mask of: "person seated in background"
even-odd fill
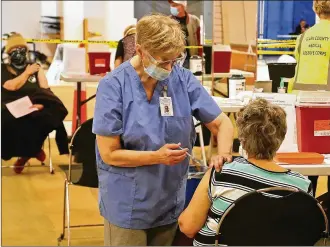
[[[186,46],[201,46],[200,29],[200,21],[198,17],[187,12],[187,1],[179,1],[167,0],[170,4],[170,8],[171,16],[180,23],[182,31],[184,32],[186,40]],[[189,61],[191,56],[196,55],[202,56],[202,49],[193,48],[191,49],[186,49],[186,57],[185,61],[183,65],[184,67],[189,69]]]
[[[195,192],[191,201],[188,206],[179,217],[179,226],[181,231],[187,236],[194,239],[194,245],[213,245],[215,242],[216,229],[219,221],[226,209],[236,200],[248,192],[255,190],[277,186],[291,188],[296,188],[312,194],[312,189],[311,182],[299,173],[288,170],[276,164],[273,159],[283,140],[286,134],[287,128],[285,111],[281,108],[270,103],[266,100],[260,98],[253,101],[242,109],[238,114],[237,123],[239,138],[243,148],[247,153],[247,158],[239,157],[234,158],[232,162],[224,165],[221,172],[217,172],[213,169],[206,172]]]
[[[125,37],[120,40],[119,40],[116,52],[115,59],[115,68],[116,68],[121,64],[126,61],[132,58],[135,54],[135,42],[136,26],[134,25],[129,25],[124,31],[124,36]]]
[[[5,51],[9,56],[9,64],[1,64],[1,124],[2,128],[1,137],[1,159],[8,160],[14,157],[19,157],[15,164],[14,172],[21,173],[24,168],[25,163],[33,156],[43,163],[46,157],[45,153],[42,149],[43,144],[49,133],[56,129],[56,141],[61,154],[69,154],[67,132],[64,127],[63,121],[68,112],[60,100],[53,94],[49,88],[46,76],[40,65],[36,63],[28,64],[28,59],[27,55],[28,49],[27,44],[23,37],[19,34],[14,34],[7,39]],[[15,118],[7,109],[6,104],[24,97],[28,96],[33,104],[38,110],[19,118]]]
[[[307,20],[301,19],[299,24],[296,28],[294,33],[295,35],[299,35],[305,32],[309,27],[309,26],[306,21]]]

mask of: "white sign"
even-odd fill
[[[24,97],[6,104],[6,106],[9,111],[15,118],[19,118],[29,114],[32,112],[37,111],[38,109],[34,107],[29,97],[27,96]]]

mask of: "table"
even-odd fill
[[[233,75],[242,75],[247,78],[253,78],[255,73],[246,71],[235,69],[231,69],[230,72],[224,73],[213,73],[213,77],[212,74],[204,74],[201,76],[196,76],[197,79],[201,81],[204,80],[212,80],[212,78],[218,79],[221,78],[227,78],[232,76]]]
[[[326,156],[325,154],[325,159],[323,164],[307,165],[309,164],[303,165],[281,165],[282,167],[301,173],[302,175],[309,176],[330,176],[330,156],[328,153]]]
[[[81,124],[81,107],[96,96],[97,95],[94,95],[85,100],[81,100],[82,84],[82,83],[89,82],[99,82],[102,78],[102,76],[98,75],[83,74],[79,73],[80,74],[74,73],[61,73],[61,80],[63,80],[67,82],[73,82],[77,84],[76,90],[77,98],[76,102],[74,102],[76,109],[77,113],[72,120],[73,121],[73,125],[72,134]],[[76,120],[74,123],[74,119]]]

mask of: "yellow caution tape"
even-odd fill
[[[258,44],[258,48],[295,48],[296,45],[294,44]]]
[[[284,54],[289,55],[294,55],[294,52],[290,51],[269,51],[261,50],[257,50],[257,54],[260,55],[286,55]]]
[[[41,43],[60,44],[64,43],[79,44],[105,44],[109,46],[111,48],[117,48],[118,44],[118,42],[116,41],[111,41],[93,40],[73,40],[55,39],[25,39],[26,42],[35,43]],[[184,48],[190,49],[203,48],[203,46],[187,46]],[[4,38],[3,38],[2,40],[8,40]]]
[[[297,41],[295,40],[279,40],[263,39],[258,39],[258,43],[294,43]]]

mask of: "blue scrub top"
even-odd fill
[[[191,72],[178,66],[174,67],[168,79],[158,82],[152,98],[149,102],[139,76],[128,60],[103,78],[100,82],[97,90],[95,110],[93,124],[93,133],[102,136],[120,136],[123,149],[143,151],[156,151],[167,143],[181,143],[181,147],[187,147],[191,151],[195,141],[196,135],[192,116],[204,123],[208,123],[214,120],[221,112],[219,107]],[[96,146],[96,154],[99,183],[99,204],[101,215],[111,223],[123,228],[136,229],[147,229],[176,222],[184,207],[186,186],[189,161],[188,157],[180,164],[169,166],[162,164],[130,168],[114,166],[104,163]],[[167,95],[172,98],[174,117],[163,117],[160,112],[159,97],[163,97],[163,87],[167,85]]]

